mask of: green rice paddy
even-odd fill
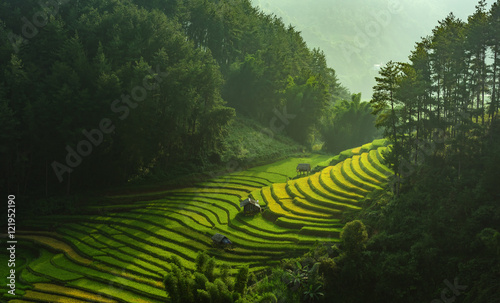
[[[24,262],[17,268],[19,288],[16,298],[7,295],[5,285],[1,289],[0,298],[14,302],[165,302],[167,297],[162,284],[163,277],[170,269],[171,258],[175,255],[186,268],[193,270],[198,252],[203,251],[230,266],[234,274],[242,265],[249,265],[251,271],[257,271],[267,266],[278,264],[281,259],[295,257],[307,252],[314,243],[337,242],[343,225],[340,220],[343,211],[360,209],[360,201],[371,191],[381,189],[391,172],[383,163],[381,152],[386,149],[384,141],[377,141],[346,151],[332,158],[324,155],[288,159],[271,164],[229,174],[189,188],[108,197],[110,204],[92,208],[90,213],[100,210],[100,215],[56,216],[44,217],[32,222],[37,229],[18,232],[19,245],[27,249],[19,258]],[[264,210],[261,214],[245,215],[238,203],[249,196],[259,201]],[[310,163],[312,167],[328,165],[319,172],[298,178],[295,168],[298,163]],[[233,249],[222,249],[213,246],[211,238],[216,232],[226,235],[234,244]],[[58,221],[57,229],[48,228]]]

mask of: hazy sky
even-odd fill
[[[266,13],[273,13],[282,18],[286,25],[290,24],[300,31],[309,47],[320,47],[325,53],[329,66],[335,69],[340,80],[352,93],[362,92],[362,97],[365,101],[371,98],[372,88],[375,83],[374,77],[378,75],[377,68],[390,60],[397,61],[406,61],[416,42],[420,41],[422,37],[430,35],[434,27],[452,11],[456,16],[464,20],[475,11],[477,1],[471,0],[419,0],[413,1],[405,0],[271,0],[252,0],[254,4],[258,6]],[[487,10],[494,1],[488,0]]]

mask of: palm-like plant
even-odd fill
[[[309,302],[313,302],[317,300],[324,295],[320,290],[321,290],[322,286],[321,284],[317,284],[315,285],[309,284],[309,288],[306,289],[303,294],[304,294],[304,301]]]
[[[296,268],[297,269],[293,270],[288,269],[287,272],[289,273],[289,277],[290,279],[287,283],[289,287],[290,287],[294,290],[300,289],[303,285],[307,284],[309,276],[309,270],[307,265],[303,267],[301,263],[300,262],[296,262]]]
[[[353,94],[350,100],[343,100],[337,103],[331,110],[331,115],[328,120],[324,122],[323,136],[328,150],[337,152],[350,147],[366,143],[374,139],[376,135],[377,131],[374,124],[375,119],[371,113],[372,111],[371,105],[367,102],[361,102],[361,94]]]

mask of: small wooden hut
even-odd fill
[[[228,246],[232,245],[232,242],[225,236],[219,233],[217,233],[211,238],[215,246]]]
[[[262,209],[260,205],[258,199],[257,201],[250,198],[248,198],[240,202],[240,207],[243,207],[246,214],[254,214],[262,211]]]
[[[296,168],[296,172],[299,174],[304,173],[302,172],[309,174],[311,170],[311,168],[310,164],[306,163],[300,163],[302,164],[298,164]]]

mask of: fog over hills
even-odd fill
[[[363,100],[370,99],[378,68],[390,60],[397,61],[406,61],[416,42],[420,41],[422,37],[429,35],[434,27],[451,12],[464,21],[474,12],[478,1],[470,0],[444,0],[440,1],[426,0],[409,1],[405,0],[316,0],[312,1],[284,0],[253,0],[254,4],[258,6],[266,13],[273,13],[282,18],[285,24],[290,24],[300,31],[309,47],[319,47],[324,51],[330,67],[335,69],[341,82],[353,93],[361,92]],[[493,0],[487,0],[487,10],[492,6]]]

